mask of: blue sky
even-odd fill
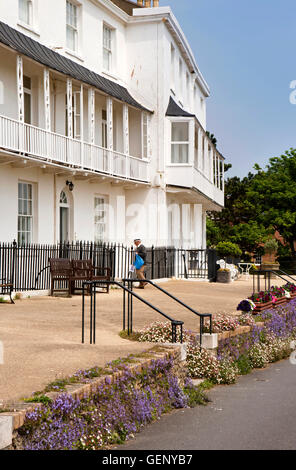
[[[197,63],[211,90],[211,95],[207,102],[207,130],[214,133],[218,141],[218,148],[233,166],[227,176],[243,176],[252,171],[255,163],[265,166],[270,157],[279,156],[291,147],[296,147],[296,105],[291,104],[289,98],[291,92],[290,83],[296,79],[296,45],[295,36],[296,0],[160,0],[160,6],[170,6],[178,20],[188,40],[195,55]]]

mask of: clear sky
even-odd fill
[[[296,147],[296,105],[290,104],[290,83],[296,79],[296,0],[160,0],[160,6],[170,6],[183,30],[195,55],[197,63],[211,90],[211,95],[207,102],[207,130],[214,133],[218,141],[218,148],[233,167],[227,176],[243,176],[252,170],[255,163],[265,166],[271,156],[279,156],[291,147]]]

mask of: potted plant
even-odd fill
[[[230,283],[231,281],[231,273],[230,269],[226,268],[220,268],[217,273],[217,282],[224,283]]]
[[[262,270],[267,271],[279,270],[280,265],[275,260],[275,256],[277,252],[278,248],[278,243],[274,238],[270,238],[272,239],[267,240],[264,246],[264,251],[268,256],[266,260],[262,263],[261,268]],[[271,277],[275,277],[274,275]]]

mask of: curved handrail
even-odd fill
[[[100,280],[98,281],[87,281],[83,282],[82,287],[83,304],[82,307],[82,343],[84,343],[84,296],[85,286],[91,286],[91,295],[92,293],[92,286],[96,286],[97,284],[112,285],[116,285],[122,289],[126,292],[139,300],[143,303],[157,312],[171,322],[172,326],[172,342],[177,342],[174,341],[175,337],[175,330],[176,326],[181,326],[181,344],[183,341],[183,326],[184,322],[182,321],[176,320],[172,318],[168,315],[163,312],[157,307],[156,307],[146,300],[144,299],[132,290],[123,285],[117,281],[110,281]],[[95,309],[94,311],[94,328],[95,326]],[[94,305],[95,307],[95,302]]]
[[[177,302],[185,308],[193,313],[200,318],[200,344],[202,344],[202,336],[204,328],[204,319],[209,317],[210,321],[210,334],[212,334],[212,314],[202,314],[198,312],[191,307],[186,304],[181,300],[155,283],[153,281],[145,279],[144,283],[145,282],[151,285],[159,290]],[[139,280],[137,279],[124,279],[121,281],[126,282],[139,282]]]

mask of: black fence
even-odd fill
[[[135,248],[117,244],[82,242],[51,245],[39,245],[35,244],[19,245],[15,242],[12,243],[0,243],[0,278],[4,278],[9,282],[13,282],[14,290],[20,291],[37,290],[46,290],[50,288],[50,281],[49,258],[66,258],[71,260],[80,259],[91,259],[94,266],[107,268],[111,269],[111,279],[123,279],[129,277],[129,270],[135,259]],[[193,250],[177,249],[173,247],[152,247],[147,248],[146,278],[151,280],[175,277],[191,279],[198,278],[215,280],[217,269],[216,261],[217,259],[215,250]]]

